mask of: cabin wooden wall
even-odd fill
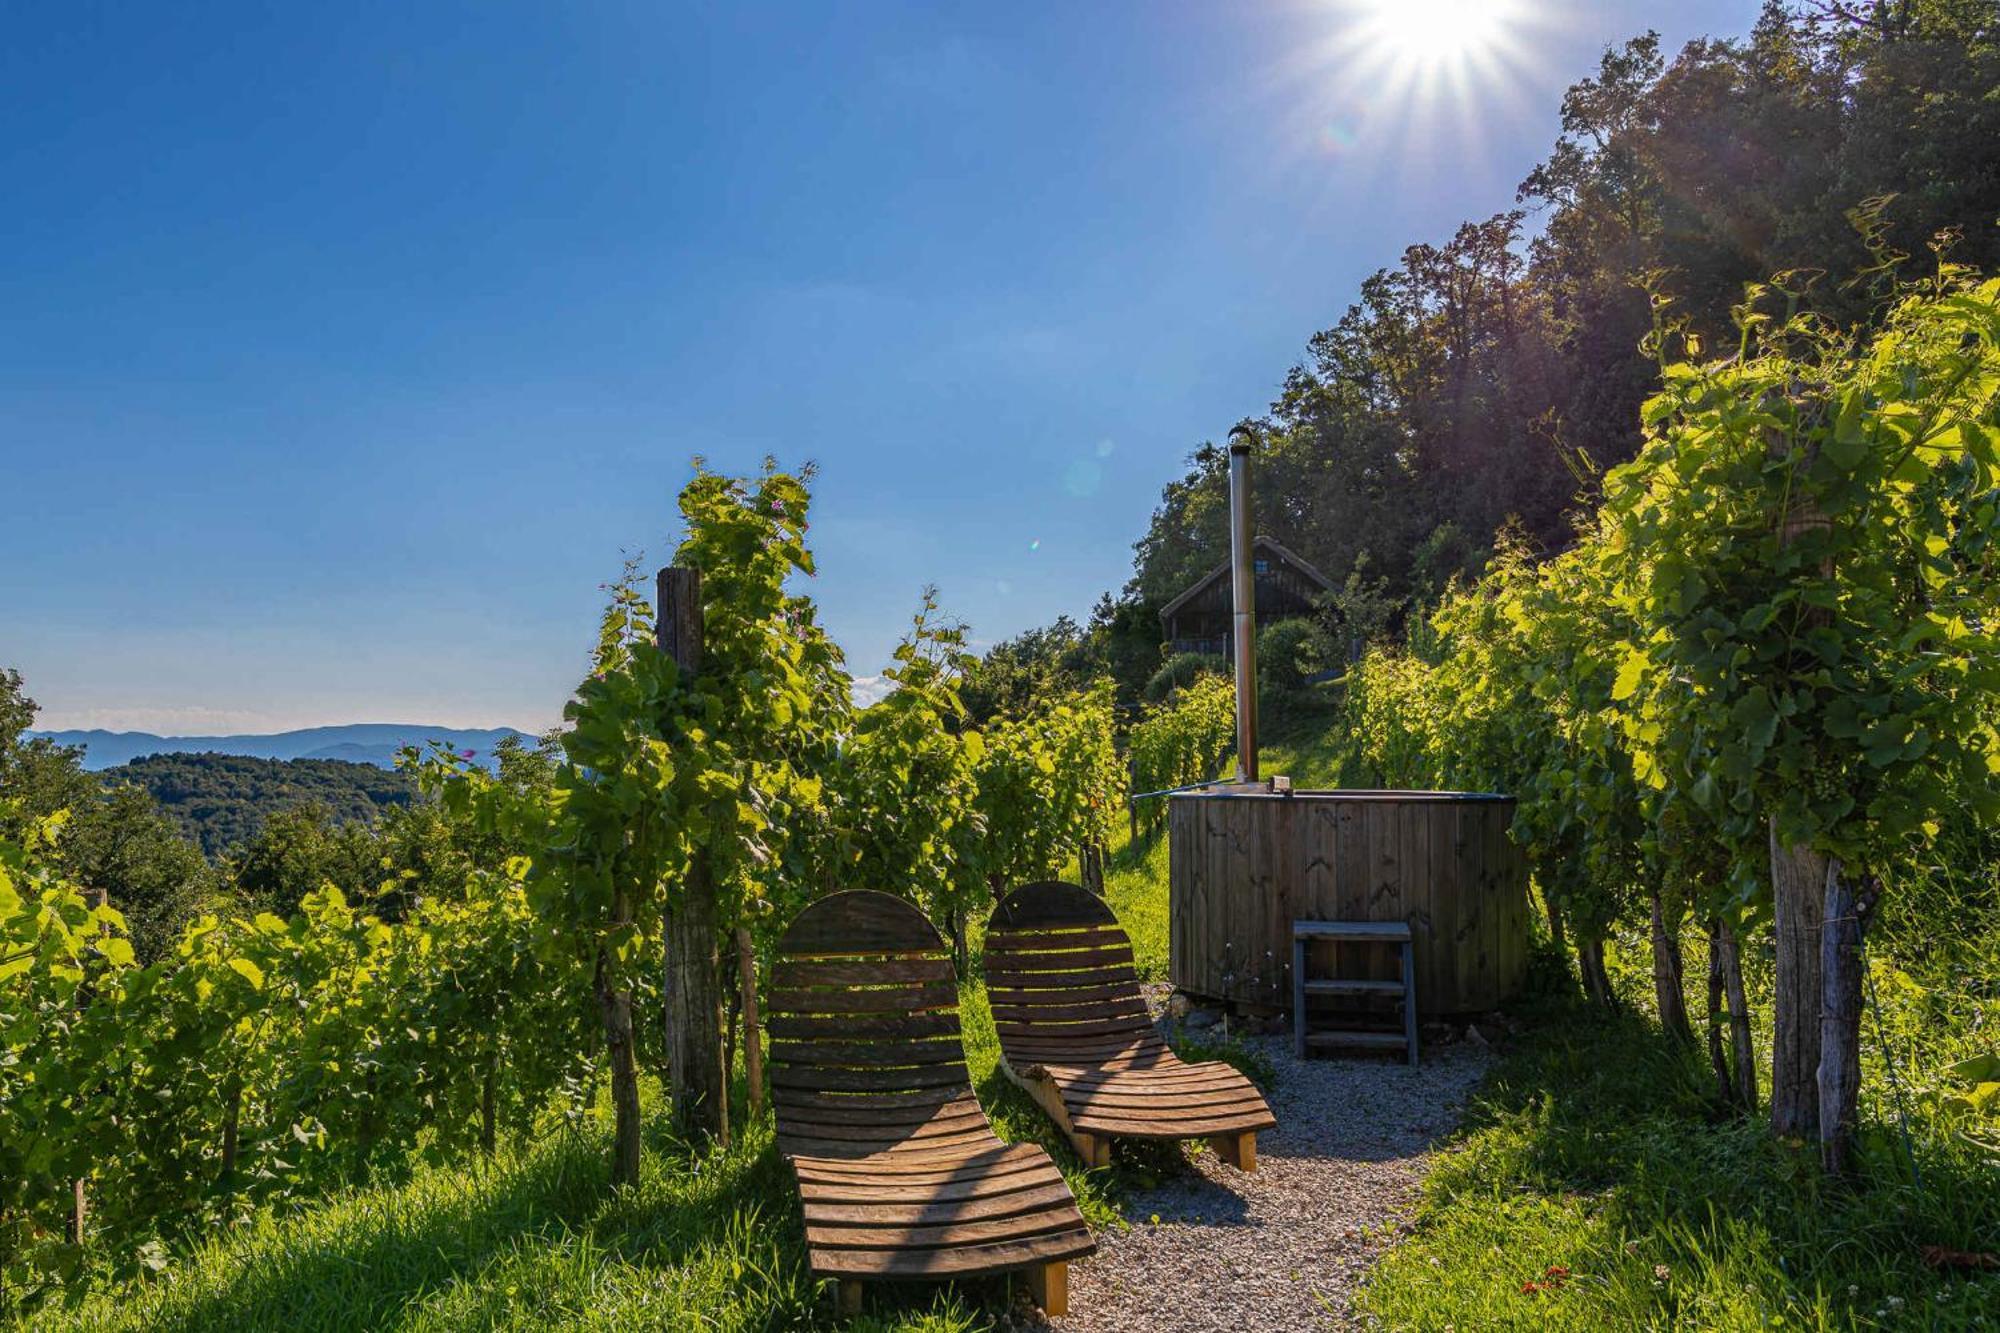
[[[1497,1008],[1517,990],[1527,965],[1528,926],[1525,860],[1507,835],[1515,804],[1510,798],[1318,793],[1291,797],[1177,796],[1170,803],[1170,978],[1177,987],[1197,995],[1279,1008],[1290,1006],[1291,923],[1295,920],[1403,920],[1412,928],[1421,1015],[1466,1014]],[[1340,945],[1351,953],[1340,960],[1343,975],[1392,977],[1396,971],[1387,951]]]

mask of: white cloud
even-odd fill
[[[850,689],[852,700],[857,707],[865,708],[879,702],[894,690],[896,683],[880,675],[852,678]]]

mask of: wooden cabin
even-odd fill
[[[1164,639],[1170,654],[1189,652],[1228,657],[1230,653],[1231,620],[1233,610],[1229,560],[1224,560],[1160,611]],[[1332,589],[1332,582],[1310,563],[1269,537],[1258,536],[1252,541],[1255,572],[1255,621],[1258,626],[1311,615],[1316,597]]]

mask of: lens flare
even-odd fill
[[[1300,39],[1260,78],[1254,96],[1274,102],[1283,118],[1287,164],[1325,173],[1328,209],[1352,209],[1355,189],[1434,178],[1437,172],[1485,153],[1493,136],[1532,113],[1530,92],[1547,81],[1543,54],[1577,14],[1577,0],[1303,0]]]
[[[1354,7],[1359,25],[1357,41],[1378,51],[1398,65],[1422,71],[1438,70],[1483,63],[1510,39],[1512,26],[1519,17],[1518,6],[1508,0],[1364,0]]]

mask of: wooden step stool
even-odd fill
[[[1409,1065],[1418,1064],[1418,1045],[1412,935],[1406,922],[1313,921],[1301,920],[1293,923],[1293,982],[1295,1051],[1300,1060],[1307,1057],[1309,1050],[1346,1047],[1381,1048],[1405,1047]],[[1361,1030],[1333,1030],[1309,1031],[1308,997],[1319,995],[1359,996],[1374,994],[1400,996],[1404,1028],[1402,1033]],[[1309,977],[1308,972],[1308,945],[1316,940],[1346,944],[1396,945],[1400,963],[1400,978],[1395,981]]]

